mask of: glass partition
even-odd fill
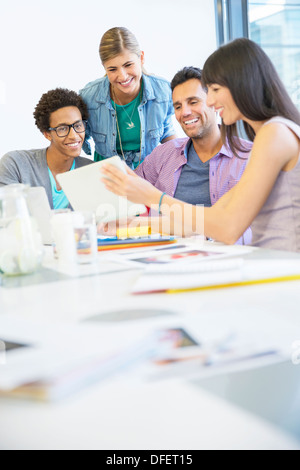
[[[237,37],[248,37],[259,44],[266,52],[274,64],[293,101],[300,111],[300,0],[215,0],[216,20],[218,44],[220,45],[229,41]]]
[[[249,37],[260,45],[270,57],[295,104],[300,108],[300,0],[248,0],[249,22]]]

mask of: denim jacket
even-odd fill
[[[164,139],[175,134],[172,122],[172,116],[174,112],[170,85],[168,81],[162,78],[150,75],[143,74],[143,94],[141,102],[138,108],[141,125],[141,162]],[[86,134],[86,140],[83,148],[86,153],[91,154],[87,140],[91,136],[95,143],[95,151],[106,159],[117,154],[116,143],[117,135],[116,118],[116,114],[111,102],[109,81],[106,76],[87,84],[79,93],[87,104],[89,113],[89,117]]]

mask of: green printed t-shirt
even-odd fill
[[[118,124],[120,133],[123,152],[129,152],[131,151],[136,152],[140,152],[140,143],[141,127],[138,109],[138,106],[140,102],[141,94],[141,90],[139,95],[131,102],[124,106],[118,105],[112,100],[111,101],[113,107],[116,108]],[[116,146],[118,154],[122,155],[119,134],[117,131]],[[95,151],[94,154],[94,161],[100,161],[104,159],[104,157],[100,155]]]

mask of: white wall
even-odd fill
[[[179,69],[187,65],[202,67],[206,58],[216,47],[214,0],[122,0],[3,0],[0,5],[0,157],[9,150],[45,147],[47,142],[35,126],[32,114],[37,103],[44,92],[60,86],[78,91],[88,82],[103,75],[104,71],[99,59],[98,48],[101,36],[108,29],[115,26],[125,26],[135,34],[145,55],[145,67],[147,71],[166,78],[170,80]]]

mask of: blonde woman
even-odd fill
[[[106,72],[105,76],[87,84],[80,92],[82,97],[88,106],[89,114],[87,133],[92,137],[95,143],[95,162],[119,154],[129,167],[135,169],[144,158],[159,144],[175,138],[172,120],[173,108],[170,85],[167,80],[151,75],[146,74],[143,67],[144,63],[144,53],[140,48],[135,36],[127,29],[123,27],[116,27],[107,31],[101,39],[99,51],[101,61]]]

